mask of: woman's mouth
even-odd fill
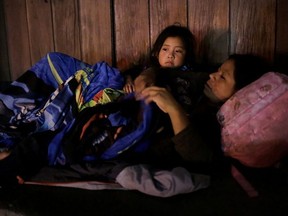
[[[209,80],[208,80],[205,85],[204,88],[207,90],[211,91],[211,87],[209,83]]]

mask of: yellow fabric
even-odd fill
[[[59,75],[50,58],[49,54],[47,54],[47,57],[50,68],[54,77],[59,85],[60,85],[64,82],[63,81]]]
[[[82,83],[84,83],[87,87],[90,83],[90,82],[88,78],[87,79],[88,75],[84,70],[80,70],[75,73],[75,78],[79,84],[76,89],[75,92],[75,97],[78,108],[78,111],[80,111],[87,107],[92,107],[98,104],[103,104],[111,102],[116,100],[121,96],[125,94],[122,90],[118,90],[110,88],[106,88],[99,92],[89,101],[84,101],[83,92],[83,87]]]

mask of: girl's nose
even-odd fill
[[[168,55],[169,58],[173,58],[174,57],[174,53],[173,52],[169,52]]]

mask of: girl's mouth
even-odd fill
[[[169,66],[173,66],[173,62],[166,62],[165,64]]]

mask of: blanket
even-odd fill
[[[90,65],[67,55],[60,53],[48,53],[46,56],[30,68],[25,74],[15,81],[4,91],[0,95],[1,114],[3,121],[1,121],[0,147],[3,151],[11,148],[28,135],[48,131],[54,131],[53,137],[50,141],[48,149],[48,155],[49,165],[61,163],[61,142],[64,136],[73,124],[75,117],[79,111],[88,106],[94,106],[97,102],[94,97],[98,93],[106,88],[121,89],[123,85],[123,78],[118,70],[110,66],[105,62],[99,62],[94,65]],[[46,89],[51,89],[46,93]]]

